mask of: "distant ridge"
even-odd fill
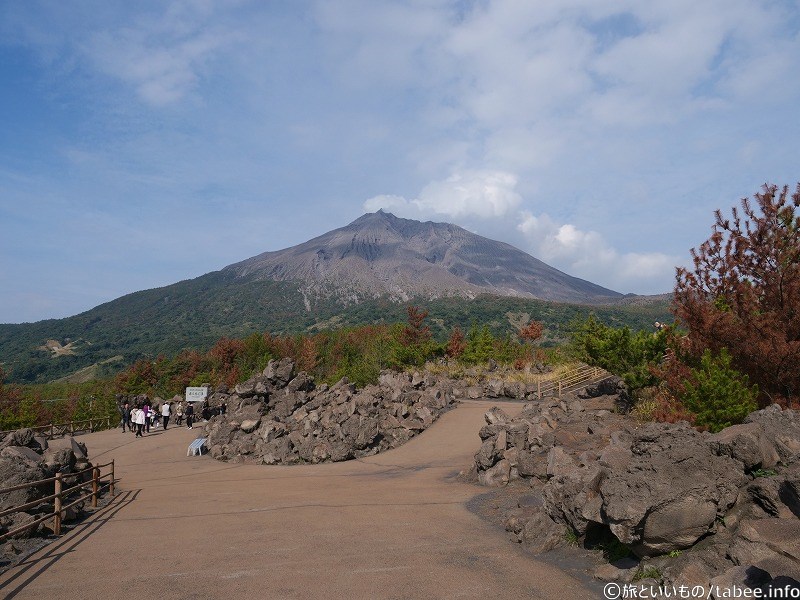
[[[397,301],[405,301],[414,297],[433,298],[456,296],[471,298],[483,293],[563,302],[590,303],[606,302],[621,298],[622,294],[564,273],[510,245],[483,237],[448,223],[423,222],[399,218],[388,212],[367,213],[346,226],[329,232],[299,245],[275,252],[267,252],[225,268],[242,278],[299,282],[307,303],[316,298],[336,298],[348,304],[386,295]]]

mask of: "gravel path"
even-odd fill
[[[477,434],[487,409],[497,404],[512,415],[519,412],[520,404],[466,402],[443,416],[433,427],[401,448],[366,459],[335,464],[270,467],[221,463],[206,457],[185,457],[187,447],[202,429],[171,428],[139,439],[117,430],[83,436],[93,463],[115,459],[119,481],[117,499],[64,537],[0,576],[0,595],[7,598],[111,599],[116,598],[205,599],[340,598],[344,599],[533,598],[599,598],[561,569],[529,557],[501,530],[467,510],[466,503],[486,489],[456,481],[457,472],[467,467],[480,442]]]

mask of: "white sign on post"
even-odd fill
[[[205,400],[207,396],[208,391],[208,387],[187,387],[185,393],[186,401],[191,402],[196,402]]]

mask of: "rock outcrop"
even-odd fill
[[[295,373],[291,359],[270,362],[262,374],[236,386],[233,391],[217,391],[208,398],[212,409],[224,402],[228,405],[226,414],[213,417],[206,426],[211,456],[219,460],[268,464],[314,463],[346,460],[370,455],[399,446],[426,429],[444,412],[453,407],[456,401],[452,381],[434,376],[383,371],[378,384],[358,389],[345,378],[331,386],[325,385],[316,386],[312,378],[304,372]]]
[[[619,389],[611,395],[567,401],[544,401],[525,404],[519,417],[512,419],[497,408],[487,412],[470,477],[482,484],[496,487],[518,479],[530,485],[519,487],[525,499],[506,519],[506,528],[535,552],[546,551],[571,539],[589,547],[623,543],[636,559],[636,569],[629,569],[628,580],[647,565],[667,583],[709,585],[716,577],[720,581],[739,580],[746,569],[764,574],[759,587],[786,580],[800,581],[800,550],[796,549],[800,528],[800,413],[774,406],[752,413],[745,422],[714,434],[696,431],[687,424],[643,424],[610,410],[619,403]],[[613,567],[613,578],[624,578]]]

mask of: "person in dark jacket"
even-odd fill
[[[194,408],[193,403],[189,402],[186,408],[185,414],[187,426],[188,429],[193,429],[193,424]]]
[[[133,428],[131,418],[131,408],[130,404],[126,401],[122,407],[121,411],[122,419],[122,431],[125,432],[127,427],[128,432],[133,431]]]

